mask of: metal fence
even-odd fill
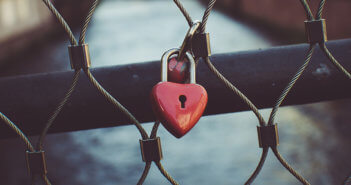
[[[321,17],[326,0],[321,0],[315,17],[306,0],[300,0],[306,13],[307,20],[305,22],[307,38],[309,45],[300,45],[274,48],[258,51],[217,55],[210,57],[209,46],[207,42],[189,45],[194,42],[188,36],[180,49],[180,55],[184,52],[189,52],[196,60],[200,83],[206,82],[206,87],[214,99],[209,105],[206,115],[245,110],[250,110],[256,115],[259,124],[258,131],[259,145],[262,149],[262,154],[257,167],[245,184],[251,184],[260,172],[270,149],[282,165],[303,184],[310,184],[307,180],[290,166],[279,153],[278,148],[279,142],[277,125],[274,120],[279,108],[283,103],[287,105],[314,102],[350,97],[351,89],[349,85],[351,76],[347,69],[351,68],[350,64],[341,65],[335,58],[346,59],[351,57],[350,48],[351,40],[347,39],[326,44],[326,21]],[[85,42],[85,36],[89,23],[100,0],[94,1],[82,27],[80,37],[76,39],[67,23],[49,0],[42,0],[48,7],[68,34],[71,45],[69,49],[71,60],[71,66],[74,71],[48,74],[42,74],[23,77],[15,77],[0,79],[0,84],[4,90],[0,92],[0,97],[6,99],[0,107],[5,113],[15,109],[21,111],[20,106],[30,107],[32,106],[39,107],[39,112],[32,114],[21,114],[22,118],[16,120],[27,120],[32,125],[20,128],[1,112],[0,118],[22,138],[27,147],[27,166],[32,178],[32,184],[41,179],[47,184],[51,184],[47,174],[44,146],[45,136],[55,121],[73,123],[78,119],[86,124],[79,124],[75,127],[59,126],[53,132],[77,130],[109,126],[111,121],[116,122],[115,114],[108,109],[95,112],[89,108],[89,103],[98,104],[103,100],[93,97],[97,95],[87,88],[90,83],[120,112],[120,120],[117,120],[117,124],[134,124],[139,131],[141,136],[140,142],[145,168],[137,184],[143,184],[153,161],[162,173],[172,184],[178,184],[162,166],[162,152],[157,132],[160,122],[156,120],[152,131],[149,135],[140,123],[155,120],[150,110],[147,96],[140,96],[140,91],[147,95],[154,84],[156,84],[159,72],[158,62],[97,69],[91,72],[88,46]],[[173,0],[181,11],[190,27],[197,34],[206,35],[206,24],[216,0],[210,0],[200,23],[194,22],[190,15],[178,0]],[[35,91],[47,94],[47,96],[18,104],[12,105],[16,98],[31,95],[27,92],[20,89],[22,87],[38,83],[46,85]],[[40,129],[38,123],[34,123],[30,120],[43,115],[40,110],[44,110],[63,94],[66,94],[57,107],[48,107],[54,109],[44,128]],[[313,59],[322,63],[329,62],[335,67],[327,72],[309,70],[308,66],[311,61],[316,45],[320,47]],[[71,95],[75,90],[81,92],[80,104],[65,107],[72,113],[59,120],[55,120],[68,101]],[[117,85],[107,84],[111,94],[103,88],[94,77],[93,73],[100,79],[119,79],[112,82]],[[267,122],[263,117],[258,109],[272,107],[272,111]],[[34,146],[24,133],[31,134],[40,134],[38,142]],[[288,102],[283,101],[300,78],[302,74],[306,75],[296,87],[296,91],[290,95]],[[62,84],[70,78],[72,79],[71,85],[65,93],[62,89]],[[131,70],[136,74],[143,77],[136,81],[127,77]],[[81,79],[82,85],[77,87],[81,71],[85,73],[88,80]],[[102,115],[102,119],[97,120],[91,119],[87,113]],[[218,79],[213,78],[204,70],[205,64]],[[307,53],[301,66],[299,59],[305,50]],[[1,130],[2,137],[8,137],[14,135]],[[235,106],[230,103],[239,99],[242,103]],[[239,76],[243,72],[252,74],[252,76]],[[334,57],[328,49],[327,45],[336,53]],[[123,102],[121,103],[110,94],[116,95]],[[230,71],[226,70],[226,66],[234,65]],[[243,87],[244,91],[239,90],[236,85]],[[134,105],[126,108],[123,104]],[[224,89],[229,89],[232,93],[227,93]],[[344,91],[333,92],[338,88]],[[273,86],[271,82],[279,79]],[[345,179],[344,185],[348,183],[349,179]],[[285,75],[295,73],[292,77]],[[215,66],[220,67],[221,71],[217,70]],[[18,115],[7,115],[12,118]],[[235,86],[231,81],[237,82]],[[258,72],[257,68],[263,69]],[[257,102],[258,107],[253,102]],[[231,61],[235,58],[236,62]],[[296,72],[292,71],[297,68]],[[198,28],[194,28],[196,24]]]

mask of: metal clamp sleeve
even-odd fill
[[[26,151],[26,158],[27,166],[28,170],[31,175],[46,175],[47,173],[47,168],[45,155],[45,151],[38,151],[34,152]]]
[[[89,68],[91,65],[90,55],[89,50],[88,44],[84,44],[82,45],[72,46],[72,45],[68,47],[70,59],[71,64],[71,68],[76,70],[83,69],[81,68],[85,69]]]
[[[196,33],[193,38],[192,41],[192,51],[195,57],[207,57],[211,56],[211,52],[210,41],[209,33]]]
[[[323,43],[327,41],[326,23],[325,19],[321,19],[319,20],[305,21],[305,27],[306,35],[308,43],[312,44],[317,43]]]
[[[260,148],[269,147],[275,147],[279,145],[279,138],[277,125],[270,125],[268,126],[258,126],[257,129],[258,133],[259,145]]]
[[[163,156],[162,151],[160,138],[158,137],[154,139],[140,140],[140,145],[141,149],[142,159],[144,162],[149,162],[154,161],[156,162],[162,160]]]

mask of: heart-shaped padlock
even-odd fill
[[[189,76],[190,80],[190,84],[183,84],[171,82],[167,82],[167,73],[168,61],[170,57],[179,53],[179,49],[171,49],[164,54],[162,58],[161,64],[161,79],[162,81],[155,85],[152,90],[151,95],[151,99],[154,111],[158,120],[162,123],[165,128],[176,137],[179,138],[183,136],[194,127],[202,115],[205,109],[208,99],[206,90],[200,85],[196,84],[195,77],[195,62],[191,54],[187,52],[185,53],[188,60],[190,64],[190,74]]]

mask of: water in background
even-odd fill
[[[210,185],[243,184],[253,171],[258,163],[262,151],[258,147],[256,127],[259,123],[252,112],[244,112],[203,117],[194,129],[181,139],[176,139],[160,126],[159,135],[162,139],[164,158],[163,163],[165,167],[181,184],[190,185]],[[87,34],[87,38],[91,51],[92,62],[94,67],[148,61],[159,59],[164,51],[179,46],[188,28],[186,21],[174,4],[170,1],[104,1],[97,10]],[[48,158],[49,176],[56,185],[64,184],[91,185],[128,185],[136,183],[142,172],[144,165],[141,159],[139,144],[140,135],[134,126],[124,126],[120,127],[99,129],[60,134],[52,134],[48,136],[46,145]],[[346,147],[349,142],[342,142],[331,126],[324,124],[332,121],[331,116],[322,120],[306,114],[306,110],[315,110],[313,105],[298,108],[294,107],[282,108],[278,115],[279,130],[281,146],[278,148],[290,163],[313,184],[324,185],[335,183],[335,175],[330,172],[338,169],[330,159],[334,155],[338,156],[334,149]],[[210,17],[207,29],[211,34],[212,53],[216,53],[263,48],[271,46],[270,42],[264,38],[260,34],[222,14],[215,10]],[[68,41],[58,41],[53,44],[31,54],[26,61],[31,67],[31,73],[58,70],[69,70],[67,51]],[[20,140],[15,139],[1,141],[1,146],[7,146],[8,150],[1,159],[1,165],[0,182],[7,184],[27,184],[27,180],[23,157],[23,149],[19,149],[18,145],[22,145]],[[288,185],[299,184],[280,164],[270,152],[265,165],[254,184],[281,184]],[[168,184],[154,164],[144,184]],[[185,5],[193,17],[200,19],[204,10],[203,6],[195,1],[186,1]],[[27,73],[28,69],[11,69],[20,73]],[[328,109],[326,104],[318,104],[321,110],[326,107],[324,111]],[[267,118],[270,110],[262,110],[263,115]],[[143,125],[150,131],[152,124]]]

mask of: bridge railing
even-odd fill
[[[157,135],[157,130],[160,123],[152,115],[149,97],[150,90],[160,79],[159,62],[156,62],[90,69],[90,59],[85,38],[88,25],[100,0],[94,0],[82,27],[79,39],[76,38],[66,21],[49,0],[42,0],[55,16],[68,35],[71,45],[69,49],[73,71],[41,74],[0,79],[0,95],[3,99],[0,105],[0,118],[20,136],[27,145],[27,165],[34,185],[36,177],[41,177],[47,185],[51,184],[47,175],[44,146],[45,137],[47,132],[60,132],[129,124],[134,124],[141,135],[140,144],[145,168],[137,184],[143,184],[153,161],[171,184],[178,184],[164,168],[161,163],[162,155],[160,144],[160,139]],[[308,4],[305,0],[300,1],[305,9],[308,20],[305,22],[309,45],[305,44],[272,48],[264,50],[222,54],[210,56],[208,51],[209,47],[205,31],[207,20],[216,1],[210,0],[204,14],[201,22],[195,23],[179,0],[174,0],[191,28],[188,33],[178,55],[183,51],[189,52],[187,56],[193,57],[197,60],[202,58],[197,68],[198,82],[206,87],[210,100],[205,115],[241,111],[250,109],[258,117],[258,136],[262,154],[257,167],[248,179],[245,184],[251,184],[262,169],[270,149],[281,164],[298,180],[305,185],[310,183],[305,179],[287,163],[278,151],[278,135],[277,126],[274,119],[278,109],[282,103],[288,105],[310,103],[350,97],[351,93],[350,79],[351,39],[328,42],[326,37],[325,22],[322,15],[325,0],[321,0],[315,17]],[[273,107],[269,120],[265,121],[258,108]],[[155,121],[151,134],[149,135],[140,123]],[[34,146],[25,134],[40,134],[38,144]],[[3,138],[12,136],[8,129],[1,127],[0,134]],[[202,42],[195,42],[189,35],[194,27],[193,34],[198,34],[196,38],[203,38]],[[54,110],[47,122],[43,119],[42,115],[48,115],[50,110]],[[82,71],[87,75],[79,80]],[[341,64],[335,59],[342,60]],[[206,62],[208,69],[204,66]],[[67,86],[71,87],[66,91]],[[101,84],[96,80],[101,80]],[[317,50],[316,45],[320,46]]]
[[[214,64],[230,81],[235,82],[237,87],[241,89],[259,108],[269,108],[273,106],[276,98],[302,62],[304,55],[304,51],[308,48],[307,44],[282,46],[266,49],[213,55],[211,59]],[[57,101],[64,94],[73,74],[73,71],[66,71],[1,78],[0,81],[0,97],[6,97],[1,100],[0,109],[3,113],[16,120],[25,133],[32,135],[39,134],[47,118],[41,115],[47,115],[55,108]],[[160,68],[159,61],[145,62],[145,63],[106,67],[92,69],[92,72],[111,93],[116,97],[142,122],[150,122],[155,121],[151,108],[149,97],[152,88],[160,79]],[[63,111],[62,116],[58,117],[57,122],[50,130],[50,132],[62,132],[114,126],[132,124],[122,113],[112,109],[108,102],[96,92],[86,79],[82,78],[70,102]],[[351,98],[351,90],[350,81],[334,67],[318,48],[309,66],[286,100],[284,105],[295,105],[347,98]],[[209,96],[209,102],[204,115],[217,114],[250,110],[237,96],[233,96],[207,68],[201,61],[197,70],[198,83],[203,85],[207,89]],[[347,69],[351,69],[351,39],[330,41],[327,45],[337,58],[341,60]],[[4,125],[0,123],[0,137],[12,137],[16,135]]]

